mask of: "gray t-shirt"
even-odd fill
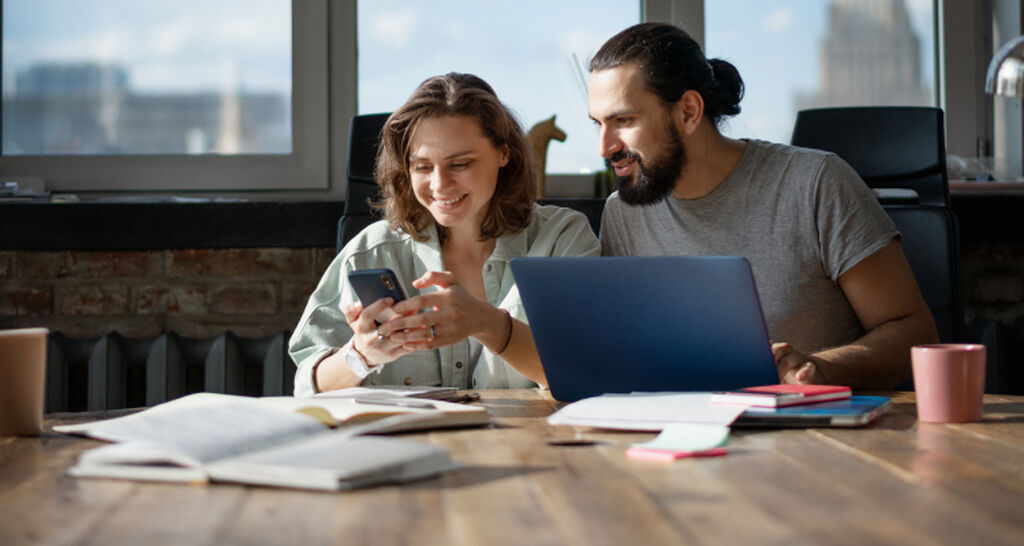
[[[798,350],[809,353],[848,343],[863,335],[864,330],[837,282],[840,275],[900,235],[872,192],[849,165],[831,153],[751,140],[733,171],[710,194],[692,201],[670,197],[651,206],[629,206],[613,194],[607,200],[600,229],[603,255],[739,255],[750,261],[772,340],[789,342]]]

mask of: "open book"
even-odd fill
[[[84,452],[69,473],[81,477],[100,477],[163,481],[224,481],[290,487],[335,490],[418,478],[436,474],[455,466],[444,448],[420,442],[361,435],[442,426],[463,426],[488,422],[485,408],[432,401],[433,409],[344,400],[280,397],[256,398],[200,392],[128,416],[82,424],[58,426],[53,430],[116,442]],[[329,427],[343,425],[334,431]]]

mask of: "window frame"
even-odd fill
[[[1013,24],[1002,20],[1001,30],[1011,35],[1024,33],[1024,0],[993,0],[989,2],[963,2],[948,0],[932,0],[935,17],[934,25],[935,91],[938,105],[944,111],[946,124],[946,152],[968,158],[976,158],[980,150],[986,155],[992,155],[993,150],[1004,152],[1009,160],[1024,165],[1024,113],[1018,103],[1010,104],[1008,99],[986,95],[983,88],[987,67],[994,53],[1003,44],[993,43],[994,25],[1000,20],[996,12],[1013,12],[1014,3],[1021,20]],[[704,42],[704,5],[707,0],[645,0],[644,20],[671,22],[683,27],[703,46]]]
[[[292,152],[288,154],[202,155],[36,155],[0,156],[0,171],[5,179],[16,179],[23,176],[41,178],[50,192],[85,194],[109,192],[122,193],[305,190],[324,190],[329,188],[329,124],[324,112],[328,112],[328,0],[292,0]]]
[[[0,180],[27,176],[42,177],[49,191],[78,193],[89,196],[141,193],[212,194],[260,200],[345,199],[349,119],[357,112],[357,55],[356,0],[293,0],[293,154],[289,156],[30,156],[0,157]],[[973,158],[979,142],[993,142],[992,98],[983,93],[984,72],[993,47],[987,12],[976,4],[934,0],[936,19],[936,91],[947,120],[947,152]],[[641,20],[675,23],[688,31],[699,43],[704,44],[704,0],[640,0]],[[548,174],[549,183],[564,184],[581,189],[591,187],[589,175]],[[1018,161],[1023,151],[1016,150]]]

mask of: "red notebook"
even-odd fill
[[[741,404],[757,407],[780,407],[845,399],[851,397],[851,390],[848,386],[825,385],[807,385],[779,384],[744,388],[737,391],[728,391],[712,392],[711,399],[713,403],[734,404]]]

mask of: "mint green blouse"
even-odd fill
[[[378,221],[357,234],[341,251],[329,266],[312,295],[289,343],[289,352],[297,366],[294,392],[296,396],[314,395],[313,369],[318,362],[344,345],[353,334],[341,309],[358,300],[347,280],[348,271],[370,268],[390,268],[395,272],[405,292],[410,297],[437,289],[431,286],[421,291],[412,287],[411,282],[427,272],[445,270],[435,226],[428,228],[428,241],[419,242],[403,232],[391,230],[385,221]],[[517,320],[527,321],[518,291],[515,286],[509,263],[512,258],[524,256],[600,256],[600,244],[583,213],[561,207],[535,205],[529,226],[519,233],[503,235],[497,239],[494,251],[485,264],[482,272],[488,304],[507,310]],[[523,388],[536,386],[497,356],[473,342],[480,357],[471,362],[471,347],[469,339],[433,350],[411,353],[385,365],[379,373],[371,373],[362,383],[368,385],[398,385],[453,386],[459,388]]]

